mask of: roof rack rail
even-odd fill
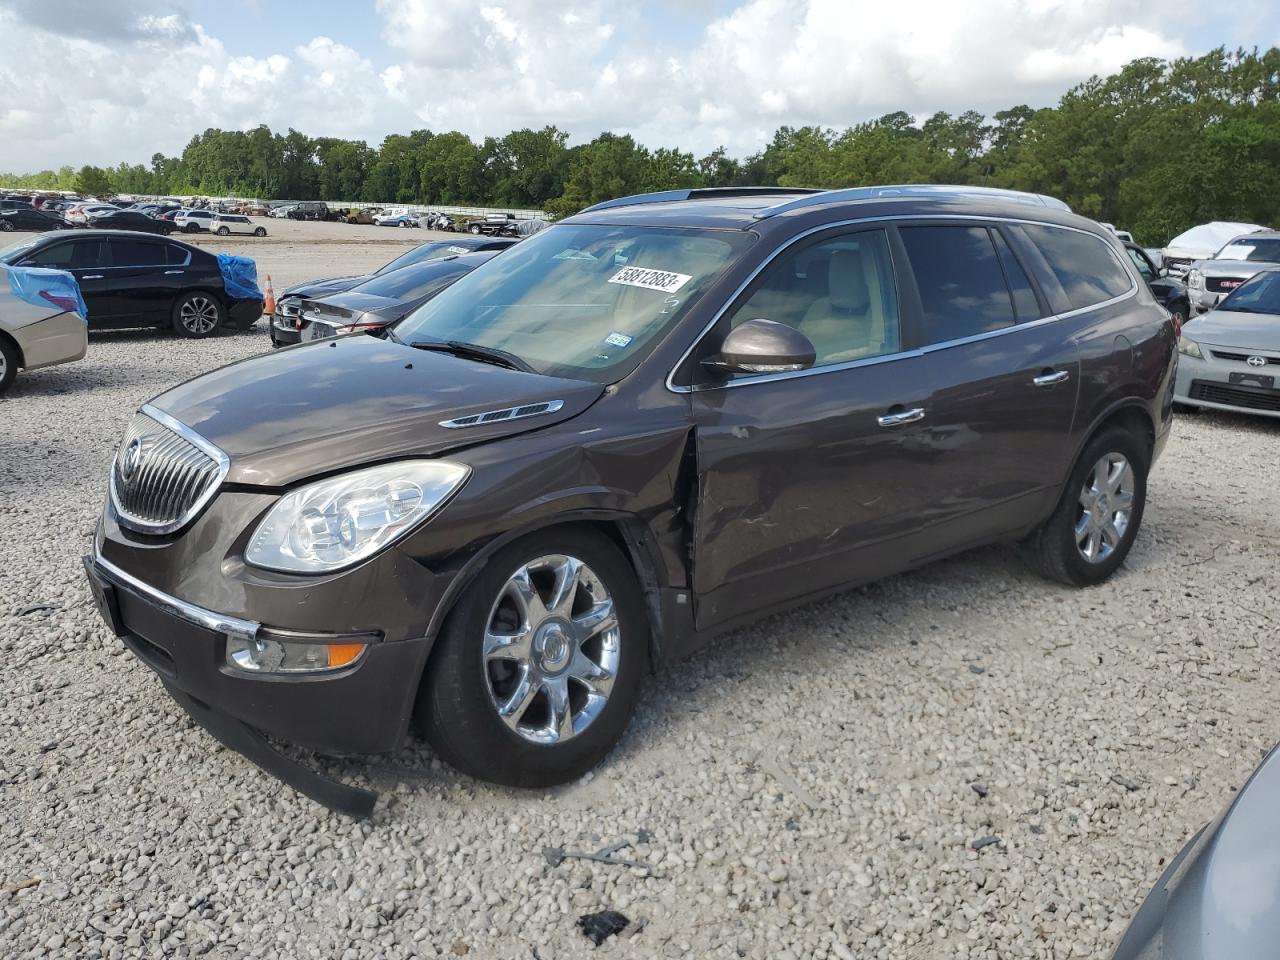
[[[584,213],[625,206],[704,199],[761,196],[793,196],[797,194],[817,194],[824,191],[811,188],[764,187],[720,187],[716,188],[695,188],[655,192],[621,197],[595,204],[579,212]]]
[[[761,219],[803,208],[831,203],[915,196],[929,196],[941,199],[979,198],[1015,202],[1046,207],[1071,212],[1070,207],[1064,202],[1052,196],[1007,189],[979,186],[928,184],[868,186],[818,192],[764,208],[754,214],[755,218]]]

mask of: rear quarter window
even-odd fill
[[[1023,224],[1020,228],[1025,236],[1037,249],[1060,286],[1069,309],[1084,309],[1123,295],[1134,287],[1132,277],[1122,265],[1107,242],[1100,238],[1082,231],[1035,224]]]

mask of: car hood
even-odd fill
[[[1226,347],[1236,347],[1246,350],[1280,351],[1280,315],[1224,310],[1219,309],[1210,312],[1187,323],[1183,328],[1184,335],[1195,341]]]
[[[279,296],[294,296],[312,298],[324,297],[330,294],[343,292],[370,279],[373,275],[363,275],[347,277],[322,279],[296,284],[283,290]]]
[[[326,319],[344,321],[368,313],[382,314],[393,313],[411,301],[385,297],[353,291],[328,296],[317,300],[305,299],[300,308],[305,320],[315,311]]]
[[[1207,276],[1222,277],[1235,277],[1246,279],[1264,270],[1278,267],[1275,263],[1263,261],[1227,260],[1206,259],[1193,262],[1192,267]]]
[[[604,391],[600,384],[542,376],[427,351],[368,336],[335,338],[256,357],[216,370],[160,395],[151,402],[220,448],[231,460],[227,482],[276,487],[354,466],[413,456],[434,456],[456,448],[537,429],[568,419],[588,409]],[[442,427],[440,421],[558,399],[563,405],[553,413],[456,429]]]
[[[1154,960],[1162,957],[1189,960],[1275,956],[1275,944],[1280,938],[1280,837],[1274,829],[1275,811],[1280,805],[1280,752],[1272,751],[1219,817],[1193,838],[1169,865],[1134,918],[1113,955],[1113,960]]]

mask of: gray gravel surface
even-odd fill
[[[982,550],[819,603],[734,634],[649,682],[623,744],[592,776],[545,794],[479,785],[442,767],[424,746],[332,769],[384,793],[372,822],[354,823],[324,812],[214,742],[169,700],[154,677],[109,637],[92,609],[79,563],[103,499],[107,465],[132,409],[170,384],[269,347],[263,330],[203,343],[137,333],[97,336],[85,361],[26,376],[0,404],[0,730],[0,949],[3,957],[531,957],[984,958],[1104,957],[1168,856],[1226,802],[1280,732],[1275,703],[1280,583],[1280,500],[1274,490],[1280,423],[1223,416],[1183,417],[1151,483],[1146,521],[1129,564],[1107,585],[1079,592],[1037,580],[1006,547]],[[575,926],[581,913],[618,909],[632,924],[596,949]],[[613,856],[645,865],[632,868],[561,856],[561,851],[593,851],[627,841]],[[382,248],[361,254],[375,267],[395,253]]]

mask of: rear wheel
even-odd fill
[[[0,337],[0,396],[7,392],[14,380],[18,371],[19,363],[19,358],[17,350],[7,339]]]
[[[1144,513],[1149,457],[1146,447],[1129,432],[1112,426],[1095,437],[1086,447],[1072,473],[1068,486],[1051,518],[1023,544],[1024,555],[1033,569],[1054,580],[1077,586],[1093,585],[1106,579],[1121,565],[1135,540]]]
[[[474,235],[480,235],[482,232],[481,226],[473,224],[469,229],[469,232]]]
[[[181,336],[197,339],[208,337],[215,333],[225,322],[225,310],[222,304],[211,294],[204,291],[196,291],[182,296],[174,303],[172,320],[175,331]]]
[[[423,681],[415,714],[433,748],[446,762],[475,777],[512,786],[543,787],[566,782],[585,774],[609,752],[624,730],[632,714],[647,653],[648,627],[641,591],[631,567],[615,545],[587,529],[561,528],[521,539],[497,552],[459,601],[445,624]]]
[[[267,232],[265,228],[260,226],[254,229],[254,235],[259,238],[267,236]]]
[[[225,236],[229,235],[230,231],[226,226],[220,226],[215,231],[218,236]]]

